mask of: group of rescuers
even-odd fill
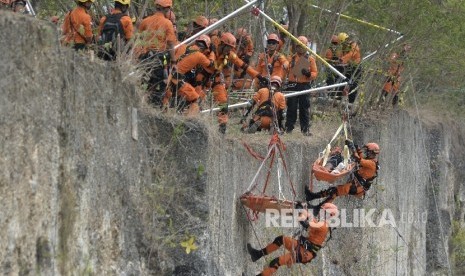
[[[308,94],[285,98],[282,92],[308,90],[318,75],[318,71],[315,59],[300,43],[293,43],[292,54],[287,57],[281,52],[287,37],[279,31],[267,35],[265,52],[258,55],[258,61],[252,63],[251,59],[254,53],[254,44],[251,36],[245,28],[239,28],[234,34],[216,29],[207,34],[199,35],[189,47],[179,42],[196,34],[219,20],[198,16],[192,21],[184,32],[177,32],[172,0],[155,0],[155,10],[153,14],[144,18],[138,25],[138,30],[134,31],[134,21],[127,15],[131,0],[115,0],[111,13],[101,18],[96,38],[92,32],[91,17],[88,12],[94,0],[76,0],[77,7],[65,15],[62,26],[62,43],[77,50],[84,49],[94,43],[98,44],[109,37],[108,33],[117,29],[120,49],[126,44],[130,46],[145,72],[144,81],[148,90],[148,101],[163,108],[173,107],[186,110],[187,116],[192,116],[200,112],[200,103],[206,99],[207,90],[211,92],[214,103],[220,107],[218,114],[219,131],[224,134],[228,120],[228,90],[254,89],[256,93],[250,101],[250,108],[246,114],[255,109],[250,120],[243,118],[242,132],[251,133],[264,129],[269,130],[278,127],[279,131],[292,132],[299,116],[300,130],[305,135],[310,135],[310,99]],[[361,54],[357,41],[344,33],[333,36],[331,47],[326,51],[326,60],[352,81],[344,91],[356,91],[349,94],[349,102],[354,102],[360,71]],[[389,79],[390,85],[384,94],[395,93],[400,83],[396,75]],[[327,85],[343,81],[336,74],[329,72],[327,76]],[[298,40],[304,45],[309,45],[309,39],[299,35]],[[115,59],[116,54],[113,50],[112,55],[104,54],[107,59]],[[399,65],[392,73],[399,75],[402,70]],[[286,121],[283,125],[284,111],[286,109]],[[342,89],[338,93],[343,94]]]
[[[150,64],[148,72],[148,89],[154,92],[161,86],[166,93],[154,96],[150,100],[157,101],[164,107],[169,106],[172,98],[176,96],[187,106],[189,116],[199,112],[199,101],[205,99],[206,87],[211,87],[214,101],[223,108],[218,116],[220,130],[224,131],[228,120],[227,103],[227,91],[230,86],[235,89],[248,88],[255,82],[257,91],[251,100],[251,105],[257,107],[253,117],[244,127],[244,131],[254,132],[260,129],[272,127],[272,116],[278,117],[278,126],[288,132],[292,132],[297,116],[298,109],[301,131],[308,135],[310,102],[308,96],[300,96],[286,99],[281,91],[283,80],[287,80],[287,88],[292,91],[308,90],[318,74],[315,58],[307,53],[307,49],[298,44],[294,46],[292,55],[286,57],[279,52],[285,43],[283,34],[268,34],[266,52],[259,54],[256,66],[249,66],[254,51],[254,47],[251,37],[244,28],[237,29],[236,34],[214,30],[207,35],[200,35],[191,46],[181,45],[175,49],[178,42],[175,16],[172,10],[172,0],[155,0],[156,9],[154,14],[143,19],[138,28],[139,38],[133,47],[141,63]],[[277,271],[279,266],[310,262],[326,240],[330,232],[328,219],[338,215],[338,208],[333,202],[337,197],[349,195],[364,197],[378,171],[378,156],[381,148],[375,143],[367,143],[360,148],[350,140],[345,140],[357,167],[347,183],[314,193],[305,188],[306,203],[295,204],[301,210],[299,218],[308,235],[302,236],[297,239],[285,236],[277,236],[273,242],[261,249],[255,249],[248,243],[247,248],[254,262],[264,256],[272,253],[283,245],[289,252],[272,260],[269,264],[259,275],[270,275]],[[78,49],[83,49],[92,42],[91,18],[87,12],[93,1],[77,0],[78,7],[66,15],[62,28],[64,37],[63,43]],[[358,65],[361,60],[359,45],[344,32],[332,37],[332,44],[326,54],[327,60],[347,76],[359,74]],[[99,35],[104,31],[107,19],[116,15],[123,28],[123,40],[127,42],[134,38],[133,22],[126,14],[131,0],[115,0],[115,6],[111,14],[100,20]],[[199,15],[185,32],[183,39],[190,37],[217,21]],[[328,171],[333,171],[342,160],[340,149],[335,148],[329,161]],[[386,80],[383,96],[393,92],[393,87],[398,86],[398,75]],[[402,64],[396,61],[400,56],[394,53],[391,57],[393,75],[400,73]],[[337,83],[336,75],[328,75],[327,84]],[[287,124],[282,125],[282,112],[287,107]],[[308,46],[308,38],[299,35],[298,40]],[[325,199],[315,206],[309,203],[316,199]],[[270,109],[264,105],[270,101],[275,108]],[[304,207],[314,207],[312,212]],[[246,74],[250,76],[249,80],[245,79]]]

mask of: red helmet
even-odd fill
[[[378,144],[376,143],[370,142],[372,143],[368,143],[363,146],[368,150],[371,151],[376,154],[379,154],[380,152],[380,148]]]
[[[239,28],[238,30],[237,28],[236,35],[238,37],[245,37],[247,34],[247,30],[244,28]]]
[[[172,0],[155,0],[155,4],[165,8],[170,7],[172,7],[173,3],[172,5]]]
[[[232,33],[228,32],[224,33],[223,33],[221,37],[221,42],[234,48],[236,47],[236,39]]]
[[[325,212],[330,216],[328,217],[333,217],[337,216],[339,211],[338,210],[337,206],[335,204],[327,202],[328,203],[324,203],[321,207],[321,209],[325,210]]]
[[[206,46],[206,48],[209,48],[211,44],[211,40],[209,36],[205,34],[201,35],[195,40],[198,41],[203,42]]]
[[[298,39],[299,41],[306,45],[308,44],[308,39],[304,36],[299,36]]]
[[[195,23],[203,28],[206,28],[208,26],[209,22],[207,18],[203,16],[197,16],[194,21]]]
[[[267,41],[271,40],[275,41],[279,43],[280,40],[277,34],[271,33],[273,34],[269,34],[267,38]]]
[[[270,84],[275,83],[277,83],[279,87],[281,87],[282,81],[281,77],[277,75],[273,75],[275,76],[272,76],[270,80]]]

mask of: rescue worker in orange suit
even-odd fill
[[[380,148],[378,144],[370,142],[364,145],[361,149],[350,140],[346,140],[346,144],[352,153],[352,157],[358,164],[358,169],[353,174],[348,182],[344,184],[314,193],[305,188],[306,200],[309,201],[320,198],[327,198],[322,202],[332,202],[336,197],[340,196],[353,195],[361,199],[370,188],[373,180],[377,177],[378,165],[378,156],[380,152]]]
[[[288,73],[288,80],[287,91],[301,91],[311,89],[311,83],[317,78],[318,74],[315,58],[308,53],[306,48],[298,44],[294,46],[296,53],[289,57],[290,65]],[[293,130],[297,119],[297,109],[299,116],[300,128],[302,133],[307,136],[310,135],[309,126],[310,128],[310,96],[307,94],[287,98],[287,106],[288,106],[286,118],[286,132],[290,134]],[[299,36],[298,40],[305,45],[308,45],[308,39],[304,36]]]
[[[254,52],[254,47],[252,39],[245,28],[239,28],[236,32],[235,36],[238,45],[237,52],[238,57],[242,60],[247,64],[250,65],[251,58]],[[245,71],[240,68],[235,67],[234,70],[233,89],[238,90],[247,89],[251,87],[252,79],[248,79]]]
[[[91,7],[94,0],[77,0],[77,7],[68,13],[66,15],[63,22],[62,29],[63,39],[62,41],[64,45],[73,47],[76,50],[81,50],[86,48],[86,46],[92,43],[93,36],[92,29],[91,17],[88,13]]]
[[[342,55],[339,60],[339,64],[344,68],[344,75],[349,79],[349,85],[344,88],[344,92],[348,94],[348,99],[349,103],[353,103],[355,101],[357,94],[356,88],[358,87],[358,83],[361,77],[362,71],[360,64],[361,62],[361,57],[360,48],[354,37],[349,35],[345,33],[339,33],[338,38],[341,45]]]
[[[272,243],[268,244],[264,249],[255,249],[249,244],[247,244],[247,249],[253,262],[276,251],[282,246],[286,248],[288,252],[272,260],[264,270],[256,276],[267,276],[272,275],[278,270],[280,266],[286,265],[289,267],[294,264],[298,263],[305,264],[310,262],[317,256],[317,252],[323,247],[330,234],[330,228],[329,221],[330,219],[338,216],[338,207],[332,203],[326,203],[321,206],[321,210],[322,210],[318,219],[310,214],[309,214],[307,210],[299,210],[300,212],[298,219],[303,228],[306,230],[307,235],[301,235],[297,240],[289,236],[277,236]]]
[[[173,24],[169,18],[172,5],[172,0],[155,0],[156,10],[154,14],[143,19],[139,27],[140,38],[135,41],[134,52],[138,56],[142,66],[146,72],[144,79],[148,79],[147,83],[150,102],[155,105],[161,105],[161,98],[166,89],[166,84],[168,76],[168,67],[175,62],[175,57],[174,46],[177,41]]]
[[[399,96],[398,94],[402,79],[402,73],[404,70],[404,64],[407,54],[410,50],[410,44],[404,44],[403,48],[400,54],[394,53],[391,54],[389,60],[389,67],[387,73],[387,77],[384,84],[381,96],[379,100],[379,104],[380,103],[384,102],[387,96],[391,94],[392,100],[392,105],[394,106],[398,104],[399,100]]]
[[[217,72],[214,76],[212,86],[212,92],[214,101],[219,105],[220,109],[218,113],[219,130],[221,133],[225,133],[228,119],[228,96],[227,87],[230,87],[232,72],[231,67],[236,66],[243,69],[245,71],[253,78],[257,78],[262,83],[267,82],[266,78],[262,76],[255,70],[240,59],[235,52],[236,44],[236,39],[232,33],[226,32],[222,33],[221,40],[215,55],[215,68]]]
[[[188,28],[184,33],[183,31],[183,37],[179,39],[184,40],[196,34],[207,27],[209,22],[207,18],[203,16],[197,16],[191,23]],[[180,56],[184,54],[187,48],[187,44],[181,44],[176,50],[176,60]]]
[[[339,39],[337,35],[333,35],[331,39],[331,44],[327,50],[326,51],[325,56],[325,60],[336,69],[340,72],[344,72],[344,68],[339,64],[339,60],[342,56],[342,51],[341,47],[339,43]],[[331,70],[327,69],[327,73],[326,84],[329,85],[336,84],[338,80],[338,75],[337,75],[333,72]]]
[[[248,133],[255,133],[256,131],[267,130],[271,130],[274,126],[273,118],[276,116],[279,129],[281,131],[283,127],[282,123],[284,110],[286,109],[286,101],[283,93],[280,92],[282,81],[279,76],[273,76],[270,80],[270,88],[264,87],[258,90],[250,101],[251,106],[249,108],[243,120],[245,120],[248,114],[256,106],[258,107],[249,123],[241,128],[241,131]]]
[[[289,62],[285,56],[278,51],[279,43],[280,40],[277,34],[271,33],[267,38],[267,46],[265,50],[265,53],[261,53],[259,56],[256,69],[261,76],[278,76],[282,79],[285,79],[287,71],[289,67]],[[256,90],[258,87],[256,85]],[[256,82],[257,84],[260,82]]]
[[[171,80],[165,96],[163,99],[164,106],[168,106],[169,101],[173,94],[179,95],[180,98],[185,100],[188,106],[187,114],[190,116],[197,114],[199,111],[199,94],[192,84],[195,83],[195,74],[194,70],[199,66],[208,72],[213,73],[214,67],[214,61],[207,58],[205,53],[209,52],[211,42],[208,35],[201,35],[195,40],[195,44],[189,47],[183,55],[179,58],[176,70],[172,71],[171,76]]]
[[[130,5],[130,0],[115,0],[114,4],[114,8],[110,15],[104,16],[101,18],[98,30],[99,32],[99,37],[101,37],[104,26],[108,18],[113,24],[113,20],[119,19],[123,28],[124,38],[122,38],[122,46],[130,40],[133,36],[133,26],[132,19],[127,15],[128,9]],[[110,55],[104,53],[104,59],[108,60],[111,59]]]

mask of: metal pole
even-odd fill
[[[34,10],[29,0],[26,1],[27,3],[26,7],[28,11],[31,15],[35,17],[36,15]]]
[[[385,45],[384,44],[384,48],[387,48],[389,45],[394,43],[403,38],[404,37],[403,35],[394,40],[390,42]],[[379,51],[377,50],[369,54],[362,59],[362,62],[366,60],[374,55]]]
[[[310,6],[321,10],[330,13],[334,13],[339,16],[348,19],[353,20],[360,23],[364,24],[381,29],[394,33],[400,35],[402,35],[403,34],[399,32],[391,29],[374,24],[366,21],[351,17],[343,14],[326,9],[311,4]]]
[[[259,0],[252,0],[252,1],[233,12],[229,14],[213,24],[202,30],[196,34],[188,38],[174,47],[176,49],[182,45],[184,44],[188,44],[193,41],[198,37],[203,34],[209,33],[211,31],[215,29],[233,17],[240,13],[244,10],[248,8],[257,2]]]
[[[293,97],[305,94],[310,94],[310,93],[339,87],[344,86],[348,84],[347,82],[342,82],[342,83],[326,86],[300,91],[284,94],[284,97],[287,98]],[[249,107],[251,104],[248,102],[243,102],[241,103],[234,104],[228,106],[228,110],[231,110],[243,107]],[[209,109],[201,111],[200,113],[204,113],[215,112],[220,110],[220,108],[211,108],[213,109]]]
[[[257,8],[260,14],[268,20],[273,23],[273,25],[279,29],[280,31],[284,33],[291,38],[294,42],[303,47],[306,49],[315,56],[326,66],[332,71],[344,80],[348,78],[345,76],[331,65],[323,58],[319,56],[319,55],[306,45],[299,41],[298,39],[285,29],[278,23],[266,14],[261,10]],[[246,2],[250,3],[252,3],[247,0],[243,0]]]

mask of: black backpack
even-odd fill
[[[115,60],[117,52],[118,44],[123,42],[125,38],[124,30],[121,22],[121,18],[126,15],[122,13],[112,14],[106,15],[106,19],[103,25],[101,36],[99,42],[99,52],[98,56],[105,60]],[[119,37],[119,42],[117,41]]]

